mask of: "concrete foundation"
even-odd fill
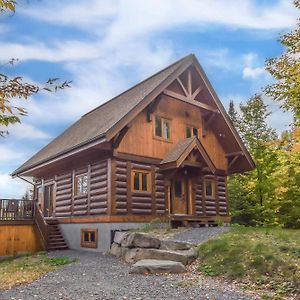
[[[100,252],[105,253],[110,250],[110,246],[112,242],[112,232],[116,230],[122,230],[135,229],[143,226],[147,223],[74,223],[70,224],[59,224],[62,233],[70,249],[84,250]],[[98,248],[89,248],[81,247],[81,229],[98,229]]]

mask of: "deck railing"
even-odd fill
[[[29,220],[33,219],[34,213],[34,201],[30,200],[16,199],[0,199],[0,221],[3,220]]]

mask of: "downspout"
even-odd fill
[[[22,177],[17,174],[18,175],[16,175],[12,177],[16,177],[34,186],[34,183],[33,183],[26,179]]]

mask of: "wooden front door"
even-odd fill
[[[188,197],[187,196],[187,181],[184,175],[178,174],[180,175],[176,175],[172,182],[171,201],[171,213],[180,215],[179,214],[183,215],[188,213],[187,208],[188,208],[187,201]]]
[[[46,185],[44,188],[44,204],[43,209],[44,217],[52,217],[53,209],[53,189],[54,185],[52,184],[50,185]]]

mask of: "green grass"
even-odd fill
[[[33,281],[39,278],[43,275],[49,272],[54,270],[63,265],[68,264],[75,261],[67,257],[50,257],[44,252],[38,252],[40,253],[14,258],[10,258],[0,262],[0,289],[9,289],[16,285],[21,284],[28,283]]]
[[[199,271],[208,276],[222,276],[230,280],[234,280],[240,282],[245,288],[252,289],[260,289],[265,292],[263,299],[280,299],[287,295],[300,293],[300,230],[292,230],[276,228],[255,228],[238,226],[233,228],[231,231],[222,235],[218,238],[207,242],[199,246],[199,259],[200,257]],[[271,292],[270,296],[267,292]]]

